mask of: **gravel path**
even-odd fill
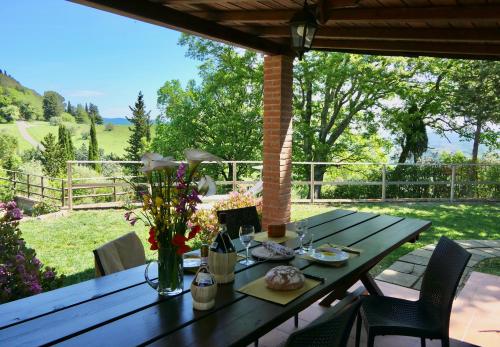
[[[23,121],[17,121],[16,123],[20,133],[22,137],[34,147],[36,148],[40,148],[42,150],[44,149],[43,145],[37,141],[28,133],[27,129],[30,125],[27,122]]]

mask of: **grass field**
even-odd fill
[[[147,229],[138,223],[133,227],[129,226],[123,219],[124,210],[74,211],[68,216],[40,221],[36,220],[25,221],[20,225],[23,235],[29,245],[35,249],[43,263],[49,266],[54,266],[59,272],[68,276],[65,283],[70,284],[93,278],[94,268],[92,250],[97,247],[129,231],[133,230],[137,232],[145,245],[148,258],[154,254],[146,248]],[[362,204],[337,206],[297,205],[292,205],[292,219],[296,220],[338,208],[424,219],[432,221],[433,227],[422,234],[419,241],[415,244],[407,243],[386,257],[373,271],[375,275],[403,255],[412,250],[437,241],[442,234],[454,239],[500,239],[500,228],[498,227],[500,208],[498,204],[459,204],[455,205],[431,203],[415,203],[413,204]],[[498,263],[484,265],[486,272],[491,272]]]
[[[24,139],[21,135],[16,124],[13,123],[3,124],[4,123],[0,124],[0,133],[4,132],[17,138],[18,142],[19,150],[21,152],[26,150],[32,148],[31,144]]]
[[[124,154],[128,139],[130,135],[129,126],[127,125],[114,125],[113,131],[105,131],[105,125],[98,125],[96,128],[99,148],[102,148],[107,155],[113,153],[120,156]],[[40,142],[48,133],[52,133],[57,137],[58,130],[58,126],[52,126],[46,122],[35,121],[37,122],[31,122],[28,131],[33,138]],[[90,125],[86,124],[72,124],[68,126],[74,129],[74,134],[72,138],[75,148],[79,148],[84,142],[87,146],[89,139],[83,140],[82,137],[82,133],[89,133],[90,129]]]

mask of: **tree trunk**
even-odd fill
[[[315,168],[314,176],[314,180],[318,182],[322,182],[324,178],[324,175],[326,171],[326,165],[316,165]],[[321,194],[322,186],[320,185],[315,185],[314,190],[314,194],[315,199],[319,199],[321,198]]]
[[[477,124],[476,122],[476,127],[474,135],[472,155],[472,162],[473,164],[477,164],[478,160],[478,156],[480,141],[481,132],[482,124],[480,120],[478,120]],[[473,182],[477,182],[478,180],[478,175],[477,166],[472,166],[470,172],[470,181]],[[477,192],[479,187],[476,184],[471,187],[471,191],[474,193],[474,197],[477,197]]]
[[[398,160],[398,163],[405,163],[408,157],[409,153],[409,145],[408,147],[405,143],[402,147],[402,150],[400,156]]]

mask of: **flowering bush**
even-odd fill
[[[24,241],[21,237],[21,232],[19,229],[19,222],[23,216],[21,210],[17,207],[15,201],[5,203],[0,203],[0,303],[7,302],[42,292],[44,290],[49,290],[54,289],[60,286],[62,281],[62,277],[57,277],[54,269],[47,267],[43,268],[43,264],[36,258],[36,254],[34,250],[27,247]]]
[[[193,247],[199,246],[199,244],[207,243],[207,244],[211,243],[213,239],[216,235],[219,227],[217,216],[217,211],[247,207],[252,206],[256,206],[259,217],[262,215],[262,199],[254,196],[249,192],[245,190],[238,191],[230,192],[228,199],[223,200],[215,203],[211,209],[198,210],[191,219],[191,222],[195,225],[200,225],[201,231],[197,238],[193,242]]]

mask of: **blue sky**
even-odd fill
[[[104,117],[122,117],[129,114],[128,106],[133,104],[139,90],[143,91],[148,109],[156,116],[159,112],[156,107],[156,92],[167,80],[178,79],[184,83],[188,80],[197,77],[197,62],[185,57],[185,49],[176,44],[181,33],[167,29],[62,0],[1,0],[0,13],[1,50],[0,57],[0,67],[26,86],[32,88],[41,93],[47,90],[54,90],[60,93],[74,104],[78,103],[91,102],[99,106],[101,113]]]

